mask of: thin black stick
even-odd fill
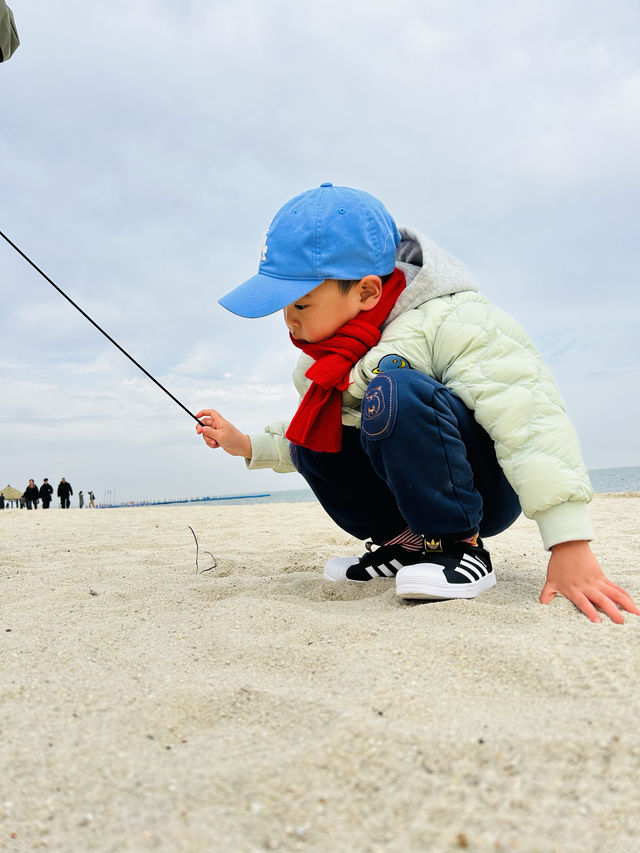
[[[0,230],[0,235],[44,278],[99,331],[119,350],[131,361],[150,379],[189,415],[195,420],[203,426],[202,422],[192,413],[170,392],[104,330],[78,305],[47,275],[8,237]]]
[[[206,569],[200,570],[198,561],[199,549],[199,545],[196,534],[192,527],[189,524],[188,526],[192,533],[196,544],[196,574],[201,574],[212,570],[217,567],[217,563],[214,555],[210,552],[207,551],[203,552],[210,555],[213,561],[213,565]]]

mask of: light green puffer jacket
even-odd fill
[[[587,506],[593,494],[580,452],[577,437],[565,410],[554,380],[531,340],[516,321],[477,292],[477,286],[461,263],[415,230],[400,227],[403,239],[398,248],[397,265],[404,271],[408,284],[384,325],[381,341],[352,368],[350,389],[343,394],[343,424],[360,426],[360,403],[376,367],[385,355],[399,355],[412,368],[434,377],[457,394],[494,441],[498,460],[520,499],[524,514],[538,523],[545,548],[564,541],[593,538]],[[269,467],[282,472],[294,471],[285,435],[286,422],[269,425],[263,434],[251,436],[253,455],[248,468]],[[310,384],[304,374],[313,361],[303,353],[294,372],[294,382],[302,397]]]

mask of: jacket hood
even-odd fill
[[[478,291],[477,284],[462,262],[430,240],[419,231],[405,226],[398,226],[402,238],[396,252],[396,265],[405,275],[407,286],[400,296],[385,322],[385,326],[401,314],[418,306],[431,299],[464,291]]]

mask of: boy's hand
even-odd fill
[[[629,612],[640,615],[640,612],[627,592],[606,578],[587,541],[571,541],[553,545],[547,572],[547,580],[540,596],[541,603],[548,604],[557,594],[561,594],[570,600],[593,622],[600,622],[601,618],[595,607],[599,608],[613,621],[620,624],[625,620],[616,605]]]
[[[197,433],[201,434],[206,444],[212,448],[220,447],[231,455],[240,456],[250,459],[252,455],[252,447],[250,437],[239,430],[231,423],[225,419],[216,411],[212,409],[198,411],[196,417],[205,422],[205,427],[197,423],[196,428]]]

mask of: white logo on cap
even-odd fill
[[[265,234],[263,241],[261,245],[261,255],[260,257],[261,261],[266,261],[267,251],[268,251],[267,240],[267,234]]]

